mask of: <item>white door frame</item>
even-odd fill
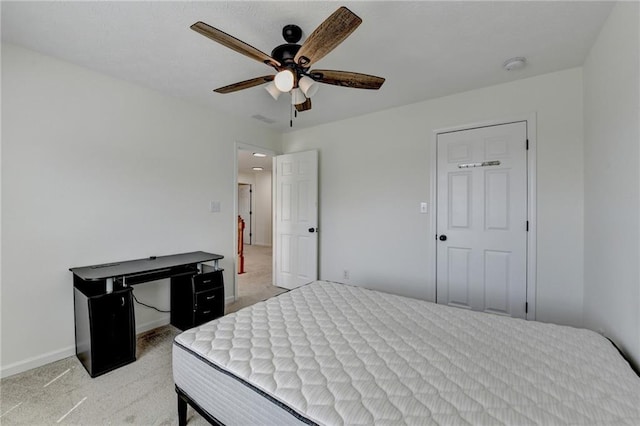
[[[536,316],[536,260],[537,246],[536,237],[537,233],[536,204],[536,149],[537,145],[536,124],[536,113],[520,115],[512,116],[499,119],[444,128],[433,130],[429,149],[430,157],[430,165],[431,193],[430,198],[431,208],[429,244],[430,260],[430,280],[433,286],[432,301],[436,301],[437,282],[436,277],[436,238],[437,230],[436,223],[437,201],[437,138],[438,134],[471,129],[525,121],[527,130],[528,149],[527,154],[527,219],[529,223],[529,231],[527,237],[527,295],[528,311],[525,319],[535,320]]]
[[[237,224],[238,208],[238,151],[243,150],[262,153],[274,157],[280,154],[270,149],[255,145],[248,144],[240,141],[235,141],[234,152],[233,199],[233,239],[233,280],[232,286],[233,290],[233,295],[225,295],[225,303],[231,303],[237,301],[238,297],[237,279],[238,271],[237,257],[238,247],[238,228]],[[273,203],[274,194],[272,190],[272,205]],[[273,170],[272,172],[272,181],[273,179]]]

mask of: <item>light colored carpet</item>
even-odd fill
[[[245,273],[238,275],[238,299],[233,303],[226,307],[226,313],[233,312],[242,308],[286,291],[285,289],[278,287],[272,285],[273,281],[272,274],[272,250],[271,246],[245,245],[243,250],[245,255]]]
[[[137,341],[137,358],[135,362],[103,375],[92,379],[75,356],[71,357],[4,379],[0,383],[1,398],[0,407],[0,424],[5,425],[19,424],[26,425],[48,425],[63,424],[86,425],[110,424],[117,425],[135,424],[146,425],[177,425],[177,405],[171,369],[171,347],[173,339],[180,331],[169,325],[139,335]],[[189,425],[203,425],[208,424],[190,408],[188,416],[192,418]]]
[[[139,335],[137,341],[137,361],[96,378],[91,378],[75,356],[71,357],[0,380],[0,425],[46,425],[64,424],[83,425],[173,425],[177,424],[177,400],[171,371],[171,349],[173,338],[181,332],[170,324]],[[245,250],[246,273],[239,276],[239,300],[225,308],[227,314],[287,290],[271,285],[271,247],[248,246]],[[188,413],[188,424],[197,426],[209,424],[190,407]]]

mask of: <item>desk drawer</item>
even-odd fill
[[[195,326],[204,322],[209,321],[224,315],[224,290],[223,286],[218,288],[201,292],[195,294],[196,301],[194,309]]]
[[[194,315],[194,326],[198,326],[213,320],[222,316],[214,309],[208,309],[202,312],[196,312]]]
[[[224,302],[224,292],[221,287],[214,289],[196,293],[196,310],[200,310],[206,307],[211,307],[216,305],[220,303],[220,301]]]
[[[218,270],[220,271],[215,271],[196,275],[193,277],[194,291],[197,292],[208,290],[216,288],[223,287],[223,281],[222,270]]]
[[[203,291],[196,293],[196,303],[195,310],[200,311],[220,305],[222,303],[224,306],[224,291],[222,287],[211,290]]]

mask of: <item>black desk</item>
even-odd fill
[[[200,251],[195,252],[80,267],[70,268],[74,279],[74,297],[76,354],[91,376],[95,377],[136,360],[135,319],[131,285],[167,278],[171,278],[171,323],[181,329],[189,328],[224,315],[224,290],[222,272],[217,263],[224,256]],[[214,261],[214,266],[207,272],[201,263]]]

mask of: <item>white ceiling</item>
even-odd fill
[[[313,99],[313,110],[298,115],[294,123],[294,130],[455,93],[582,65],[586,55],[613,6],[612,2],[571,1],[461,2],[333,1],[251,2],[242,1],[186,2],[18,2],[2,1],[2,40],[31,49],[216,110],[247,118],[258,115],[274,120],[274,124],[258,123],[280,131],[289,131],[290,106],[286,95],[275,102],[261,86],[229,94],[212,93],[213,88],[272,73],[272,69],[220,45],[189,29],[190,24],[201,20],[269,54],[274,47],[283,43],[281,28],[293,22],[303,28],[303,39],[339,6],[345,5],[364,20],[359,28],[337,48],[316,64],[316,68],[352,71],[386,77],[386,82],[378,92],[323,85]],[[524,70],[508,72],[500,67],[507,58],[525,55],[529,64]]]

